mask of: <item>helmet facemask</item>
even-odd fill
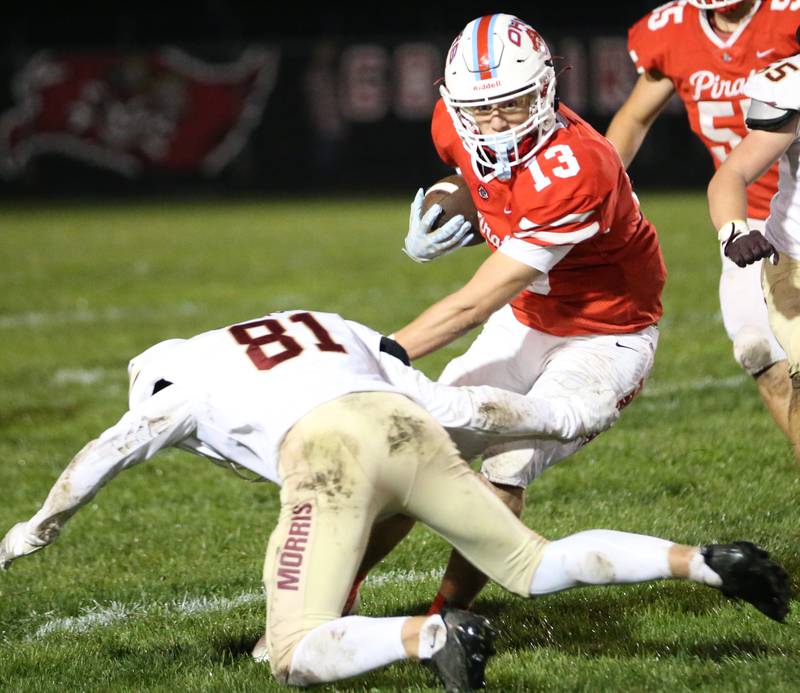
[[[555,93],[554,74],[544,74],[543,79],[514,95],[507,95],[469,105],[452,99],[444,85],[440,88],[440,92],[464,146],[480,166],[493,170],[502,181],[511,178],[511,167],[529,160],[543,145],[555,127]],[[494,107],[503,112],[502,104],[519,99],[527,100],[528,117],[525,121],[501,132],[486,134],[481,133],[476,109]],[[547,69],[552,73],[552,66]]]
[[[529,160],[544,144],[555,128],[555,75],[549,51],[541,38],[534,30],[511,15],[493,15],[470,22],[451,47],[445,70],[445,84],[440,87],[440,93],[464,147],[480,167],[491,170],[502,180],[510,180],[512,167]],[[498,133],[482,134],[479,121],[488,123],[493,110],[512,112],[511,101],[521,101],[528,104],[517,106],[517,113],[526,106],[528,116],[524,121]],[[481,119],[481,110],[485,111],[485,120]]]

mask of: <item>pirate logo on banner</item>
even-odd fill
[[[204,174],[213,178],[238,155],[261,118],[265,104],[275,85],[279,57],[277,49],[249,48],[236,61],[222,64],[208,63],[173,47],[147,54],[36,54],[15,76],[12,84],[15,105],[0,116],[0,175],[8,179],[20,176],[35,157],[53,153],[80,160],[134,178],[151,171]]]

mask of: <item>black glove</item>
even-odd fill
[[[766,257],[772,256],[773,265],[779,262],[779,253],[760,231],[751,230],[745,234],[734,225],[725,225],[731,227],[731,232],[723,246],[724,254],[739,267],[744,267]]]

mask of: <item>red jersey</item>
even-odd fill
[[[716,34],[710,23],[708,13],[687,4],[686,0],[675,0],[654,10],[630,28],[628,44],[632,59],[640,72],[655,71],[670,79],[687,109],[691,129],[703,142],[711,154],[715,167],[719,167],[731,150],[747,133],[745,121],[749,100],[742,94],[746,78],[777,60],[795,54],[799,51],[795,33],[800,23],[800,0],[756,0],[750,15],[741,22],[735,32],[724,38]],[[776,165],[748,188],[748,217],[765,220],[769,213],[769,204],[777,189],[778,174]]]
[[[562,106],[557,115],[557,128],[540,151],[528,161],[512,168],[511,180],[499,181],[493,172],[478,172],[469,153],[465,150],[441,99],[435,108],[431,131],[438,153],[446,164],[458,168],[466,181],[479,214],[480,231],[493,251],[497,249],[538,269],[542,258],[528,262],[537,252],[548,257],[546,272],[510,303],[519,322],[544,332],[560,336],[635,332],[655,323],[662,314],[660,296],[666,274],[655,229],[644,217],[631,190],[630,181],[613,146],[575,113]]]

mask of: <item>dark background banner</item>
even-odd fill
[[[145,14],[107,16],[111,31],[93,32],[103,18],[94,17],[61,34],[35,24],[10,38],[0,64],[0,193],[7,195],[90,194],[165,191],[297,192],[406,190],[431,181],[443,173],[430,141],[429,122],[446,48],[465,21],[439,15],[424,27],[416,26],[420,16],[395,14],[376,19],[369,30],[369,17],[337,14],[301,25],[290,13],[280,21],[258,12],[245,23],[235,6],[227,5],[182,25],[167,13],[160,24]],[[624,2],[627,7],[569,22],[561,15],[542,13],[540,25],[558,63],[560,97],[602,131],[637,79],[626,49],[626,28],[651,6]],[[703,185],[712,166],[700,144],[688,132],[682,106],[675,100],[654,127],[631,171],[637,185]],[[217,36],[208,24],[217,16]]]

